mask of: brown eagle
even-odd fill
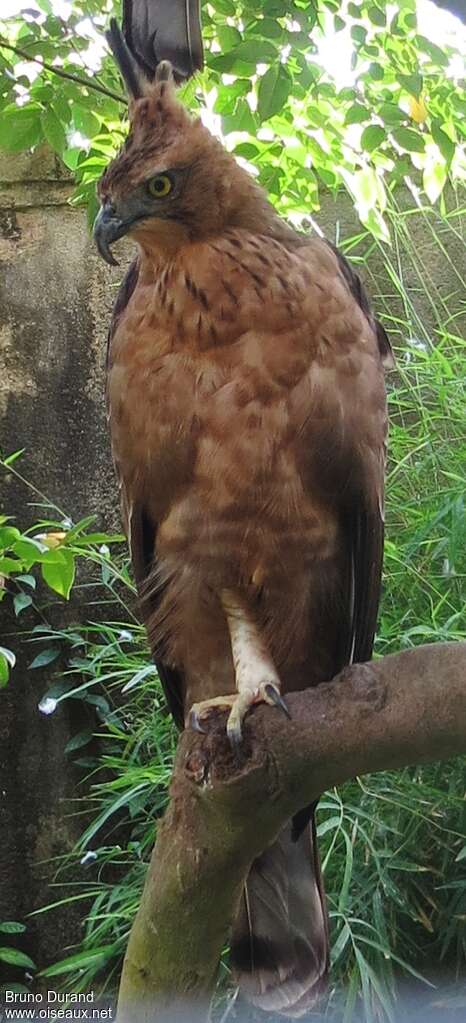
[[[108,398],[113,455],[121,484],[123,516],[148,636],[170,709],[178,725],[205,728],[211,710],[228,708],[227,732],[233,744],[240,743],[244,716],[259,701],[284,707],[283,694],[331,679],[347,663],[370,659],[378,608],[382,557],[386,405],[382,362],[391,353],[385,333],[373,317],[359,279],[342,256],[327,241],[295,232],[276,212],[261,189],[198,119],[193,119],[177,99],[171,63],[161,60],[151,81],[150,58],[145,58],[146,77],[114,23],[109,38],[130,92],[130,130],[124,146],[99,183],[101,206],[94,233],[102,256],[114,263],[109,245],[128,233],[137,244],[137,255],[120,290],[111,324],[108,371]],[[327,917],[316,843],[313,805],[303,810],[252,866],[232,936],[232,963],[242,989],[253,1004],[296,1017],[309,1009],[322,989],[329,961]],[[200,66],[199,49],[190,65]]]

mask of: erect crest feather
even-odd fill
[[[148,82],[130,51],[119,25],[113,17],[110,22],[110,28],[106,33],[106,37],[119,68],[131,99],[141,99],[145,93]]]

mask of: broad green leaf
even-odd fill
[[[387,126],[397,125],[398,124],[406,119],[406,115],[395,103],[386,102],[381,104],[378,110],[379,115]]]
[[[354,103],[347,112],[345,118],[345,124],[361,123],[369,119],[371,113],[369,109],[359,103]]]
[[[0,550],[6,550],[15,543],[15,541],[19,539],[21,535],[19,530],[15,527],[11,526],[2,526],[0,529]]]
[[[0,933],[6,933],[11,934],[18,933],[22,933],[26,930],[26,926],[21,923],[13,921],[5,921],[0,923]]]
[[[375,208],[368,211],[367,214],[362,217],[363,222],[377,239],[390,245],[390,236],[387,224],[378,209]]]
[[[34,147],[41,139],[41,108],[30,103],[21,107],[12,104],[3,110],[1,116],[0,139],[0,146],[12,152],[16,152]]]
[[[22,592],[15,594],[13,599],[14,609],[17,617],[21,612],[32,604],[32,599],[31,595]]]
[[[31,671],[45,666],[56,660],[60,654],[60,648],[57,646],[53,647],[49,647],[39,653],[28,666]]]
[[[425,148],[425,142],[422,135],[412,129],[401,126],[392,130],[393,137],[399,146],[409,152],[423,152]]]
[[[455,144],[435,119],[432,123],[431,130],[432,136],[448,166],[450,164],[454,156],[456,147]]]
[[[56,152],[61,155],[66,145],[66,137],[64,128],[57,115],[52,107],[48,107],[43,113],[41,119],[42,128],[45,138]]]
[[[382,27],[386,25],[386,16],[384,12],[379,8],[375,6],[371,6],[368,10],[368,15],[369,19],[374,25]]]
[[[76,734],[66,744],[64,749],[65,753],[70,753],[85,746],[91,741],[93,734],[91,731],[87,730]]]
[[[217,31],[217,36],[222,52],[226,52],[235,48],[238,47],[242,40],[241,33],[235,27],[228,25],[219,25]]]
[[[1,655],[12,669],[16,663],[16,657],[14,653],[8,648],[0,646],[0,657]]]
[[[241,156],[245,159],[249,161],[254,161],[257,157],[259,153],[259,149],[257,145],[253,143],[241,143],[235,147],[234,152],[236,155]]]
[[[247,28],[248,34],[252,34],[271,39],[279,39],[284,35],[284,30],[281,24],[276,19],[270,18],[261,18]]]
[[[35,970],[36,966],[32,959],[24,953],[16,949],[8,947],[0,947],[0,961],[16,966]]]
[[[52,553],[56,554],[60,554],[60,560],[55,559],[48,561],[44,561],[41,567],[44,581],[56,592],[66,599],[70,598],[69,597],[74,579],[75,571],[75,559],[73,553],[69,550],[64,549]]]
[[[398,80],[404,89],[418,99],[421,93],[423,86],[423,77],[419,74],[414,74],[406,75],[400,74],[398,76]]]
[[[101,128],[101,120],[95,113],[79,104],[73,104],[73,119],[76,130],[80,132],[84,136],[91,139],[98,134]]]
[[[353,41],[359,44],[364,44],[367,37],[367,29],[360,25],[352,26],[350,34]]]
[[[273,116],[281,111],[286,103],[290,92],[292,82],[289,74],[284,66],[279,63],[275,67],[271,67],[261,78],[259,82],[258,95],[258,113],[261,120],[265,120]]]
[[[225,115],[222,120],[225,132],[241,131],[246,132],[252,135],[256,135],[256,121],[249,105],[245,99],[241,98],[237,101],[236,109],[233,115]]]
[[[1,647],[0,649],[0,689],[5,687],[7,685],[9,678],[10,670],[8,661]]]
[[[384,77],[384,71],[383,66],[379,63],[372,62],[369,67],[368,71],[371,78],[375,81],[381,81]]]
[[[377,148],[386,137],[386,133],[383,127],[376,125],[369,125],[363,132],[361,138],[361,145],[364,150],[371,152]]]

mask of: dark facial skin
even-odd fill
[[[118,265],[110,249],[111,244],[131,231],[134,225],[148,219],[179,220],[179,202],[189,170],[185,166],[158,172],[135,188],[131,193],[114,201],[111,195],[102,195],[102,205],[94,224],[94,238],[99,252],[106,262],[112,265]],[[157,184],[169,188],[166,194],[158,194]]]

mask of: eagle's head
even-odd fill
[[[131,56],[127,50],[118,60],[131,94],[129,108],[130,131],[122,150],[108,167],[99,183],[98,190],[101,206],[94,228],[95,239],[101,255],[111,264],[115,263],[109,245],[128,233],[146,251],[157,250],[173,251],[185,242],[202,240],[219,233],[226,227],[247,223],[252,200],[263,208],[265,200],[253,180],[235,161],[199,119],[192,117],[177,98],[172,66],[168,61],[162,61],[157,67],[153,81],[143,80],[130,62]]]

